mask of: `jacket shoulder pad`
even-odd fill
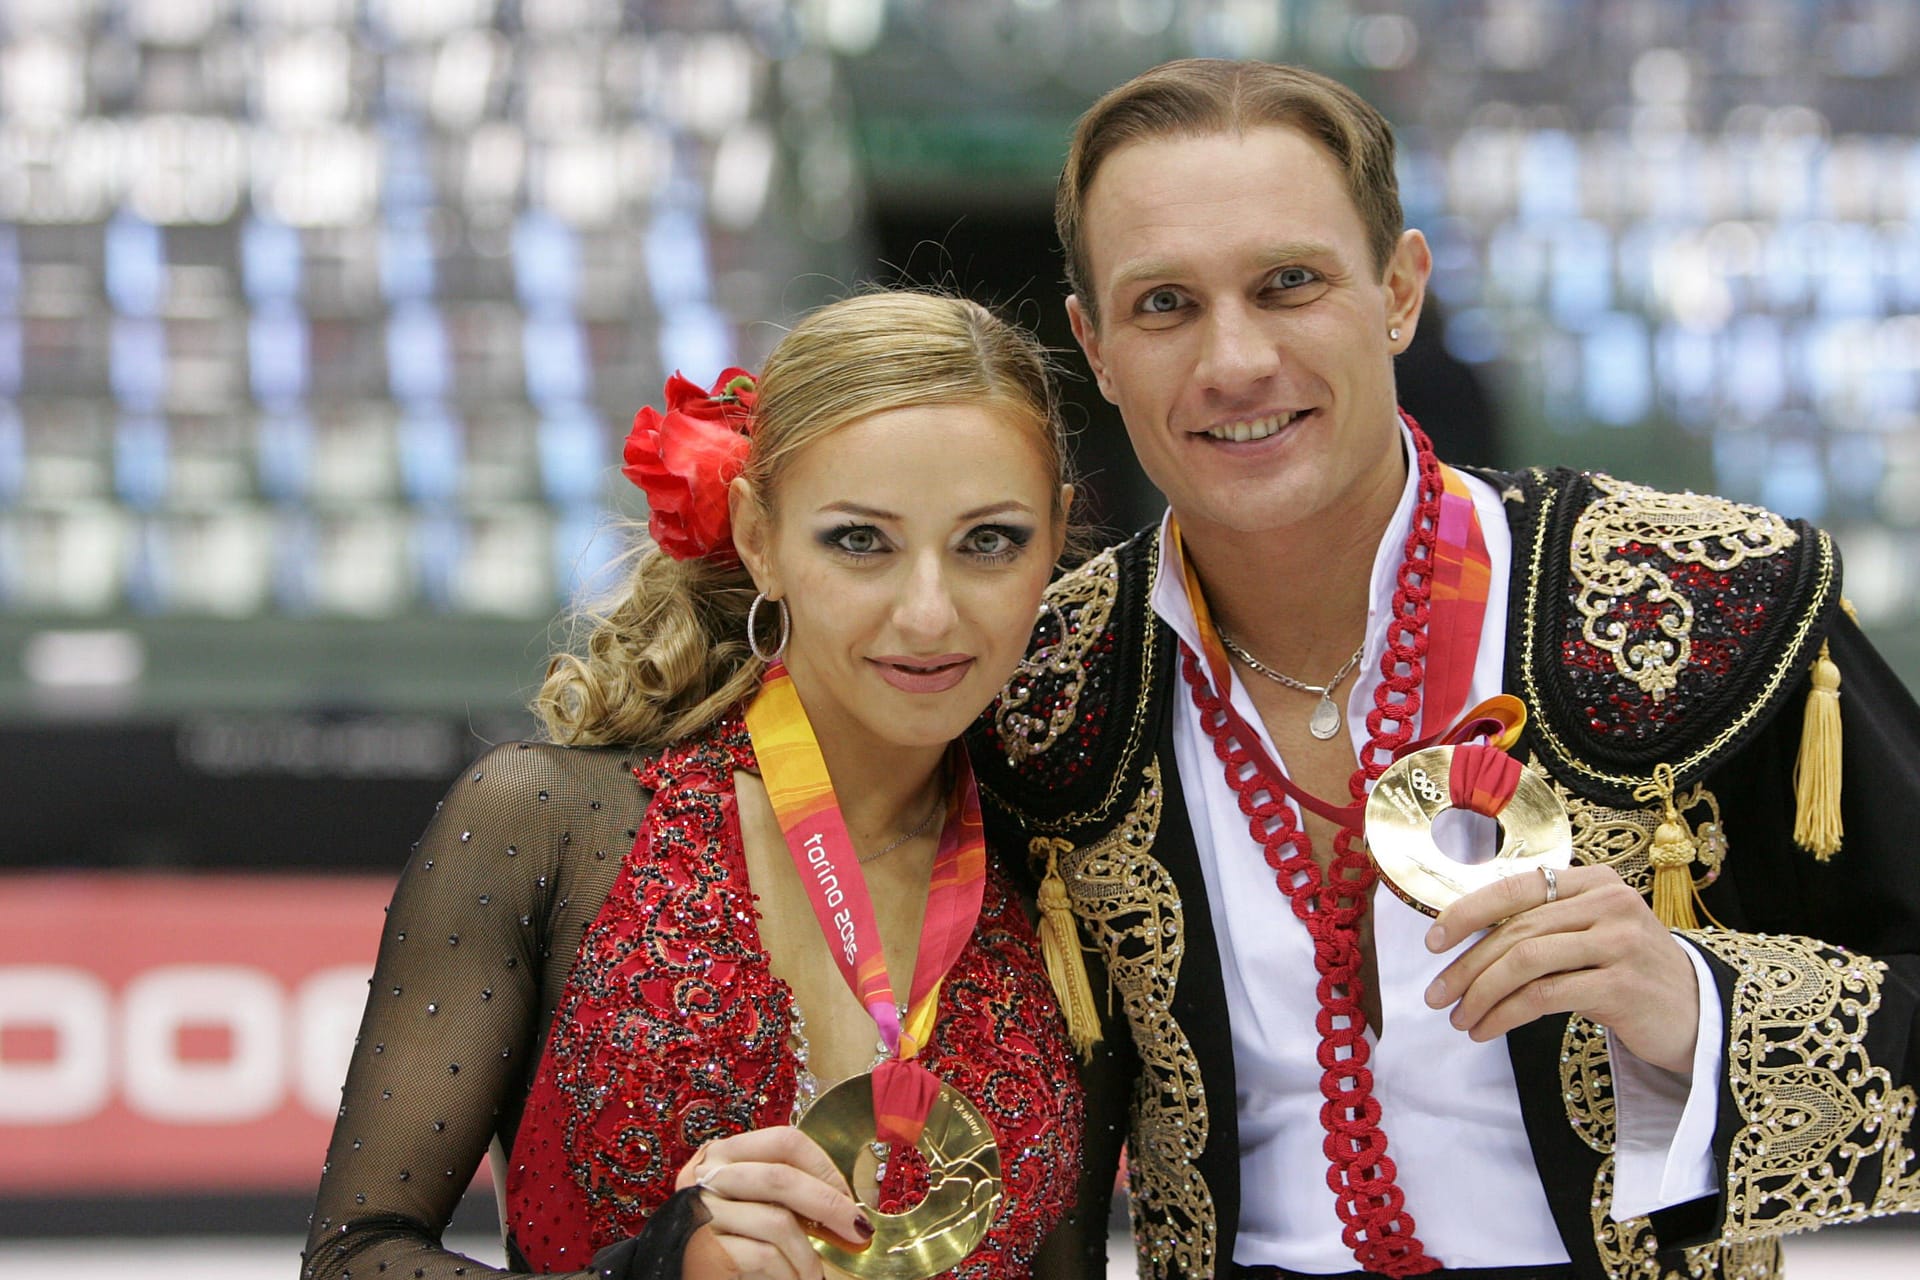
[[[974,763],[982,786],[999,802],[1019,810],[1031,822],[1047,827],[1095,818],[1118,798],[1122,781],[1143,741],[1151,742],[1151,685],[1164,643],[1148,602],[1158,550],[1157,530],[1148,530],[1101,552],[1057,580],[1046,592],[1026,656],[971,735]]]
[[[1508,657],[1509,682],[1532,712],[1529,735],[1558,773],[1624,803],[1666,762],[1683,785],[1730,755],[1778,710],[1814,657],[1839,596],[1839,559],[1831,538],[1808,523],[1711,495],[1663,492],[1599,473],[1528,472],[1505,492],[1515,540]]]

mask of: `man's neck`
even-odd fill
[[[1252,533],[1180,518],[1182,538],[1218,629],[1265,663],[1311,684],[1325,680],[1351,656],[1365,636],[1374,562],[1404,488],[1405,464],[1363,493],[1337,518],[1320,517],[1300,524]]]

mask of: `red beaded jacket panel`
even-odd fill
[[[511,1237],[526,1262],[541,1272],[579,1269],[599,1248],[634,1234],[672,1191],[676,1171],[709,1139],[792,1122],[799,1067],[790,1041],[796,1003],[762,947],[740,836],[732,772],[758,769],[743,725],[733,717],[706,735],[674,747],[634,772],[652,795],[645,821],[602,909],[585,933],[536,1071],[509,1162],[506,1202]],[[1062,1019],[1041,965],[1035,936],[997,868],[991,862],[981,918],[942,989],[935,1031],[921,1061],[977,1105],[993,1129],[1003,1162],[1004,1195],[998,1216],[980,1249],[951,1274],[971,1280],[1027,1275],[1042,1240],[1070,1206],[1079,1169],[1084,1108]],[[915,1198],[925,1167],[908,1153],[889,1162],[880,1207],[894,1209]]]

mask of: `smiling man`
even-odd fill
[[[1396,405],[1393,361],[1413,340],[1431,264],[1425,238],[1402,225],[1388,124],[1337,82],[1273,64],[1186,60],[1157,68],[1106,95],[1079,122],[1056,203],[1076,338],[1170,510],[1164,520],[1057,582],[1029,655],[981,735],[994,822],[1072,904],[1094,992],[1112,993],[1088,1074],[1090,1157],[1080,1212],[1101,1214],[1123,1138],[1142,1273],[1160,1276],[1736,1277],[1778,1274],[1778,1236],[1832,1220],[1920,1207],[1912,1080],[1920,1074],[1920,885],[1903,826],[1920,799],[1920,711],[1842,611],[1837,553],[1823,532],[1756,508],[1563,470],[1467,474],[1448,467]],[[1510,750],[1553,790],[1572,818],[1574,866],[1513,876],[1457,900],[1434,920],[1377,888],[1360,814],[1371,785],[1396,758],[1448,735],[1497,694],[1518,696],[1529,715]],[[1435,854],[1480,861],[1494,854],[1494,823],[1463,812],[1433,827]]]

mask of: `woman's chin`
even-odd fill
[[[939,695],[903,695],[890,691],[891,696],[874,700],[863,720],[875,737],[886,744],[905,750],[922,750],[943,748],[963,735],[991,699],[969,695],[964,687]]]

